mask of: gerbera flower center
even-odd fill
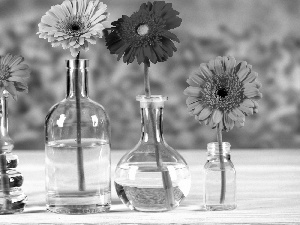
[[[85,29],[86,29],[86,26],[84,22],[81,17],[69,16],[71,17],[68,17],[64,20],[59,22],[57,26],[58,30],[68,35],[77,37],[83,34]]]
[[[67,33],[70,34],[77,36],[80,35],[82,30],[83,30],[84,26],[82,22],[80,21],[73,21],[69,24],[68,25],[67,23],[65,28]]]
[[[225,98],[228,94],[227,90],[225,89],[227,88],[220,88],[222,89],[218,89],[216,92],[216,95],[222,98]]]
[[[80,28],[79,24],[76,23],[71,25],[71,29],[74,31],[76,31],[80,30]]]
[[[139,25],[136,32],[141,36],[147,35],[149,32],[149,26],[146,24],[141,24],[143,25]]]
[[[244,98],[243,89],[242,83],[239,81],[237,76],[227,76],[223,75],[221,76],[215,76],[213,82],[207,82],[205,87],[203,91],[204,91],[204,96],[203,100],[206,104],[208,106],[213,109],[218,109],[224,112],[228,112],[237,107],[242,103]]]
[[[129,18],[120,23],[120,27],[117,32],[117,34],[125,43],[129,44],[130,47],[134,48],[138,48],[142,47],[155,45],[157,43],[161,43],[162,35],[165,26],[163,21],[154,15],[144,14],[140,12],[136,12]]]
[[[10,75],[10,70],[9,66],[5,65],[1,65],[0,68],[0,80],[7,80]]]

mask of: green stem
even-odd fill
[[[221,189],[220,200],[220,204],[224,204],[225,199],[226,187],[226,177],[224,164],[223,149],[222,135],[222,131],[218,124],[217,129],[217,137],[219,148],[219,158],[220,162],[221,178]]]
[[[77,129],[77,161],[78,179],[78,183],[79,191],[84,191],[85,189],[85,178],[83,160],[83,155],[81,139],[81,114],[80,95],[80,91],[79,72],[79,62],[80,52],[79,52],[76,58],[75,75],[75,89],[76,109]]]
[[[149,67],[146,62],[145,64],[144,62],[144,82],[145,92],[146,98],[151,98],[150,82],[149,75]]]
[[[149,114],[152,126],[154,141],[155,152],[156,162],[158,169],[161,171],[162,175],[163,186],[166,194],[166,199],[167,207],[168,209],[172,209],[175,205],[174,192],[170,175],[168,170],[167,167],[163,166],[161,158],[157,140],[156,138],[156,134],[155,119],[153,113],[152,107],[152,103],[150,103],[149,112]],[[149,65],[150,63],[145,62],[144,65],[144,82],[145,92],[146,98],[151,98],[150,82],[149,75]]]

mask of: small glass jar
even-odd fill
[[[236,208],[236,171],[230,157],[230,143],[226,142],[222,142],[222,151],[219,151],[219,146],[218,142],[212,142],[207,145],[207,161],[204,167],[204,206],[206,210],[214,211],[221,210],[232,210]]]

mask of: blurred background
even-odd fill
[[[297,148],[300,144],[300,103],[299,99],[300,85],[300,1],[296,0],[188,0],[168,0],[179,13],[183,21],[181,26],[173,31],[182,42],[176,45],[178,49],[174,56],[164,63],[150,66],[152,94],[161,94],[169,97],[164,109],[164,136],[169,145],[177,149],[204,149],[207,143],[216,140],[216,131],[198,123],[187,112],[183,91],[187,86],[186,79],[200,64],[218,56],[232,55],[239,61],[244,60],[253,65],[254,71],[259,72],[259,80],[263,85],[262,91],[264,96],[260,103],[259,113],[246,118],[245,126],[241,129],[235,128],[224,135],[223,140],[230,142],[233,148]],[[32,71],[28,94],[19,94],[19,101],[9,100],[9,134],[15,142],[15,149],[44,149],[44,118],[51,106],[63,99],[65,95],[65,60],[71,58],[69,50],[64,50],[60,47],[52,48],[50,43],[36,35],[41,17],[55,4],[60,4],[62,0],[0,0],[0,56],[9,53],[22,55]],[[104,106],[110,116],[112,128],[112,149],[131,149],[138,142],[140,135],[140,124],[139,103],[135,101],[135,96],[143,93],[143,67],[135,63],[128,65],[117,61],[116,56],[109,54],[103,39],[98,39],[97,44],[92,46],[89,51],[81,56],[90,60],[89,92],[91,98]],[[106,25],[108,27],[123,14],[130,15],[137,10],[143,1],[135,0],[104,0],[111,15]]]

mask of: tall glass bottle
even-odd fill
[[[117,194],[124,204],[131,209],[139,211],[164,211],[171,210],[177,207],[186,196],[188,195],[191,183],[191,176],[186,162],[181,155],[166,143],[163,136],[163,122],[162,124],[164,102],[168,99],[159,95],[155,95],[150,98],[143,96],[137,96],[137,100],[140,101],[141,123],[141,135],[140,140],[134,149],[125,154],[121,159],[118,164],[115,171],[115,186]],[[158,166],[158,159],[162,163]],[[172,201],[170,204],[170,197]]]
[[[23,192],[21,187],[23,183],[23,175],[19,172],[16,169],[19,161],[16,155],[12,154],[12,150],[14,146],[12,140],[8,134],[8,115],[7,104],[8,92],[4,91],[0,99],[0,214],[8,214],[22,212],[24,209],[27,202],[27,196]]]
[[[214,211],[215,210],[231,210],[236,208],[236,172],[233,164],[231,160],[230,151],[230,143],[226,142],[223,142],[223,154],[224,155],[220,156],[219,150],[219,146],[217,142],[212,142],[207,145],[207,161],[204,167],[205,176],[204,177],[204,207],[208,210]],[[223,170],[220,162],[220,157],[224,157],[223,158],[224,162]],[[223,185],[224,198],[221,198],[222,186]],[[221,175],[223,171],[224,176]]]
[[[110,210],[111,200],[111,180],[110,167],[111,163],[110,154],[110,125],[108,116],[103,107],[88,97],[88,60],[83,59],[75,60],[67,60],[67,91],[66,98],[52,107],[46,117],[45,123],[46,191],[46,202],[47,210],[55,213],[76,214],[83,214],[103,212]]]

